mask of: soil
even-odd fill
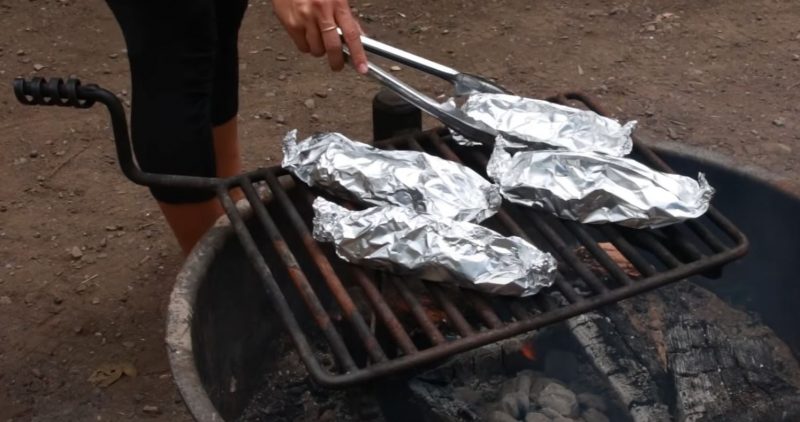
[[[0,95],[0,129],[2,133],[0,171],[0,420],[190,420],[171,379],[163,343],[165,306],[174,277],[183,261],[178,248],[146,189],[127,182],[117,165],[106,113],[99,108],[80,110],[20,106],[12,96],[10,82],[15,76],[78,76],[130,99],[130,83],[123,41],[112,15],[101,0],[0,0],[0,78],[7,85]],[[638,134],[649,142],[692,146],[735,160],[741,166],[761,168],[795,191],[800,167],[800,78],[800,2],[793,0],[758,0],[739,2],[722,0],[560,1],[373,0],[353,2],[365,31],[377,38],[472,73],[493,77],[515,92],[537,98],[576,88],[596,96],[622,119],[639,120]],[[299,128],[302,134],[333,129],[364,140],[371,136],[371,99],[378,86],[351,71],[328,73],[323,61],[298,54],[271,14],[269,2],[252,2],[240,36],[241,78],[240,131],[247,168],[276,164],[280,159],[279,141],[288,129]],[[109,364],[137,371],[101,388],[87,380],[97,369]],[[435,95],[447,94],[446,86],[404,68],[396,74]]]

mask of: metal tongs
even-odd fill
[[[494,142],[497,132],[493,129],[477,123],[457,113],[407,84],[375,64],[368,62],[368,74],[385,86],[393,91],[410,103],[429,114],[468,139],[490,145]],[[510,94],[508,90],[482,77],[462,72],[447,66],[432,61],[362,35],[361,40],[363,46],[366,51],[437,77],[453,84],[456,95],[467,95],[471,93],[487,93]],[[348,48],[344,46],[344,53],[349,55]]]

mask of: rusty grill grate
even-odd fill
[[[697,274],[713,275],[722,265],[744,255],[748,246],[746,237],[713,207],[704,217],[660,230],[632,230],[609,225],[589,226],[558,219],[535,210],[506,203],[501,211],[483,224],[507,235],[518,235],[550,253],[559,260],[559,276],[552,287],[529,299],[513,299],[488,296],[442,284],[430,283],[373,272],[347,264],[335,256],[330,245],[316,243],[310,233],[311,203],[317,194],[300,182],[286,188],[278,179],[289,175],[279,167],[261,169],[228,179],[146,174],[133,164],[124,112],[118,100],[108,91],[74,82],[36,80],[15,82],[17,97],[26,104],[58,105],[84,108],[99,100],[110,110],[120,163],[125,174],[136,183],[216,190],[244,249],[314,381],[329,387],[346,387],[432,364],[452,355],[563,320]],[[379,147],[421,150],[480,169],[485,168],[488,150],[458,147],[444,128],[376,143]],[[647,148],[636,142],[635,157],[652,166],[669,172],[669,167]],[[235,205],[229,191],[240,187],[252,208],[253,219],[247,219]],[[603,110],[582,94],[566,94],[549,99],[558,102],[577,101],[603,115]],[[610,242],[636,270],[621,267],[600,244]],[[257,191],[265,187],[270,191],[270,200],[262,202]],[[325,362],[331,354],[336,361],[334,366]],[[295,299],[305,305],[292,307],[289,303]]]

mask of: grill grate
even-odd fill
[[[293,285],[282,285],[272,276],[253,235],[224,188],[218,192],[249,258],[253,261],[276,308],[283,319],[312,377],[321,384],[332,387],[344,387],[433,363],[457,353],[548,325],[695,274],[718,270],[720,266],[743,255],[747,247],[746,237],[713,208],[701,219],[660,230],[632,230],[609,225],[588,226],[555,218],[528,208],[506,203],[501,211],[484,224],[504,234],[519,236],[552,253],[559,260],[559,275],[554,285],[533,298],[517,299],[485,296],[476,292],[444,285],[397,278],[343,264],[326,245],[317,244],[310,235],[311,204],[316,194],[299,181],[290,189],[283,187],[277,178],[288,175],[283,169],[276,167],[251,173],[239,180],[262,228],[266,231],[273,248],[265,253],[276,253],[286,268]],[[488,158],[484,150],[457,147],[446,128],[376,143],[378,147],[422,150],[483,169]],[[618,266],[598,243],[611,242],[640,273],[638,277],[631,276]],[[313,343],[314,332],[300,327],[297,319],[314,319],[326,344]],[[272,193],[272,201],[266,204],[259,200],[252,185],[263,180]],[[299,293],[306,305],[306,309],[289,309],[286,296]],[[319,356],[331,353],[339,364],[337,368],[324,367]],[[666,170],[662,163],[647,159],[649,151],[637,145],[637,153],[652,165]],[[304,271],[321,273],[323,283],[313,287]],[[357,306],[351,286],[356,286],[367,306]],[[297,263],[300,255],[309,258],[314,268],[302,267]],[[286,237],[299,236],[301,243],[291,249]],[[320,297],[330,296],[335,299],[335,305],[323,306]],[[577,252],[582,246],[596,265],[595,267]],[[288,226],[278,226],[276,218],[288,221]],[[374,321],[368,324],[368,317],[374,313]],[[388,334],[379,341],[380,332]]]
[[[87,108],[97,101],[109,108],[120,165],[126,176],[136,183],[152,186],[175,186],[216,191],[248,258],[252,263],[272,304],[288,331],[313,380],[327,387],[346,387],[432,364],[452,355],[563,320],[697,274],[715,275],[721,266],[746,254],[748,239],[713,207],[700,219],[658,230],[632,230],[609,225],[589,226],[563,220],[523,207],[506,203],[500,213],[483,223],[503,234],[520,236],[549,252],[559,261],[559,274],[554,285],[531,298],[519,299],[492,297],[446,285],[376,273],[347,264],[336,257],[329,245],[315,243],[310,232],[311,204],[316,194],[299,181],[294,188],[284,188],[278,179],[288,175],[279,166],[225,179],[144,173],[134,164],[123,107],[112,93],[93,85],[81,86],[79,81],[35,78],[30,81],[16,79],[14,87],[17,98],[24,104],[65,106]],[[488,150],[458,147],[444,128],[377,143],[384,148],[421,150],[478,168],[485,168]],[[636,277],[623,271],[599,244],[608,241],[639,271]],[[635,141],[635,157],[657,169],[670,170],[650,149]],[[248,224],[228,192],[239,187],[252,207],[253,221]],[[603,115],[603,110],[583,94],[575,93],[549,98],[556,102],[577,101]],[[267,185],[272,199],[264,203],[257,194],[258,185]],[[328,354],[336,358],[335,366],[324,363]],[[290,301],[301,300],[302,307],[289,306]],[[256,242],[266,234],[266,242]]]

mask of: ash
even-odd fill
[[[238,421],[291,422],[358,421],[363,420],[363,410],[359,410],[359,400],[354,391],[342,391],[326,389],[314,384],[309,377],[302,361],[289,342],[281,339],[280,349],[283,353],[276,353],[273,369],[265,372],[262,385],[256,393]],[[320,361],[332,365],[333,359],[329,356],[320,356]]]

